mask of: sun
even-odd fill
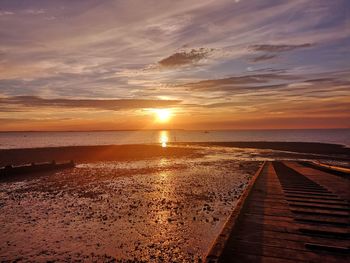
[[[155,109],[154,111],[156,115],[158,123],[159,122],[168,122],[171,116],[171,111],[168,109]]]

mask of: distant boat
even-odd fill
[[[204,131],[204,133],[209,133],[209,131]]]

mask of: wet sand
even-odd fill
[[[37,174],[0,183],[0,224],[5,227],[0,228],[0,260],[21,261],[70,261],[81,260],[103,262],[115,259],[124,262],[128,260],[152,262],[199,262],[205,254],[252,176],[261,162],[230,160],[214,154],[198,158],[158,158],[134,161],[111,161],[80,164],[75,168],[53,173]]]
[[[262,161],[281,158],[299,159],[300,154],[285,153],[271,150],[214,146],[183,146],[163,148],[155,145],[135,145],[131,146],[107,146],[48,148],[17,150],[0,150],[1,163],[22,163],[30,161],[66,160],[73,159],[79,164],[74,168],[60,171],[37,174],[25,175],[0,181],[0,226],[0,260],[29,262],[48,261],[86,261],[107,262],[116,260],[121,262],[134,261],[159,262],[200,262],[219,233],[225,221],[232,211],[239,198]]]
[[[193,149],[186,147],[167,147],[165,148],[158,145],[109,145],[107,146],[78,146],[56,147],[39,148],[17,149],[0,149],[0,166],[4,166],[8,164],[12,164],[16,165],[34,162],[46,162],[54,160],[61,161],[73,160],[78,163],[83,162],[114,161],[118,161],[135,160],[160,157],[169,158],[175,158],[194,155],[196,153]]]
[[[210,142],[208,143],[182,143],[170,144],[171,147],[164,148],[159,145],[117,145],[95,146],[79,146],[57,147],[18,149],[0,149],[0,166],[4,166],[10,164],[16,165],[34,162],[48,162],[53,160],[62,161],[73,160],[77,162],[121,161],[145,159],[162,157],[167,158],[177,158],[186,156],[190,158],[195,156],[199,157],[199,151],[193,146],[214,147],[226,147],[248,149],[273,150],[298,153],[298,158],[319,158],[318,154],[330,156],[334,159],[350,160],[350,149],[342,145],[318,143],[290,142],[216,142],[214,143]],[[296,155],[279,152],[277,156],[291,157]]]
[[[228,147],[243,148],[266,149],[294,152],[301,153],[316,154],[337,155],[345,157],[350,158],[350,148],[343,145],[337,144],[320,143],[306,142],[273,142],[258,141],[254,142],[217,142],[195,143],[185,143],[188,145],[193,145],[216,146]],[[179,143],[180,145],[184,143]]]

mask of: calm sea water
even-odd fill
[[[143,144],[156,143],[165,144],[171,142],[202,142],[225,141],[288,141],[311,142],[335,143],[350,146],[350,129],[323,129],[315,130],[273,130],[217,131],[187,131],[183,130],[161,131],[117,131],[95,132],[4,132],[0,133],[0,148],[4,149],[13,148],[29,148],[55,146],[95,145],[128,144]]]

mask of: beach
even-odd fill
[[[0,184],[0,224],[6,227],[0,228],[0,260],[19,261],[71,261],[122,262],[133,261],[160,262],[201,262],[219,233],[254,174],[265,160],[286,159],[302,160],[306,158],[342,162],[349,160],[348,149],[336,145],[290,144],[264,144],[215,143],[211,144],[180,144],[163,147],[156,145],[80,146],[0,150],[1,166],[12,164],[18,165],[33,162],[63,161],[74,160],[76,164],[75,168],[39,173],[25,174],[2,178]],[[293,152],[299,147],[301,152]]]
[[[300,142],[270,142],[258,141],[256,142],[195,142],[169,143],[167,148],[157,144],[108,145],[80,146],[45,147],[18,149],[0,149],[0,166],[4,166],[9,164],[16,165],[35,162],[63,161],[72,160],[76,162],[121,161],[144,159],[164,157],[164,158],[193,157],[200,157],[203,153],[203,149],[218,149],[222,150],[230,148],[238,150],[248,149],[249,152],[255,152],[249,149],[255,149],[255,151],[261,153],[261,158],[268,157],[280,157],[320,159],[324,158],[348,161],[350,154],[350,149],[343,145],[326,143]]]
[[[41,1],[5,0],[0,6],[0,262],[203,262],[208,263],[243,262],[350,262],[349,234],[350,218],[350,94],[349,41],[350,1],[267,0],[263,1],[224,0],[150,1]]]
[[[31,148],[21,149],[0,149],[0,165],[15,164],[21,164],[35,162],[62,161],[73,160],[78,163],[83,162],[114,161],[121,161],[145,159],[161,157],[168,158],[174,158],[194,155],[195,153],[194,149],[183,147],[161,147],[158,145],[107,145],[101,146],[95,145],[97,146],[76,146],[54,147]]]

